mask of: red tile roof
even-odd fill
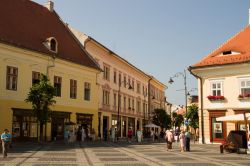
[[[56,58],[62,59],[99,70],[99,68],[97,65],[85,51],[71,33],[67,26],[60,20],[60,18],[55,11],[51,12],[45,7],[29,0],[0,0],[0,42],[22,48],[46,54],[55,55],[55,54],[49,51],[43,44],[46,39],[50,37],[55,37],[58,43],[58,53],[56,53]]]
[[[230,39],[223,44],[218,48],[197,63],[191,66],[191,68],[195,68],[220,65],[249,62],[250,60],[250,26],[248,26],[245,28]],[[220,54],[226,51],[238,52],[237,53],[239,54],[232,55],[234,54],[228,55],[222,55]]]

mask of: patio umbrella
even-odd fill
[[[249,141],[248,134],[248,130],[250,129],[247,129],[247,123],[250,122],[250,113],[245,113],[241,114],[238,114],[225,116],[216,118],[216,121],[223,121],[233,123],[237,123],[244,122],[246,130],[246,137],[247,141]]]
[[[159,128],[161,126],[158,126],[152,123],[145,125],[145,127],[150,128]]]

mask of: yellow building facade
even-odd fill
[[[32,113],[32,104],[24,102],[33,83],[37,83],[40,74],[44,74],[48,76],[52,85],[57,89],[55,100],[57,102],[51,108],[52,112],[51,121],[44,127],[47,140],[54,140],[63,139],[65,130],[71,124],[69,129],[75,131],[84,127],[86,133],[90,137],[89,133],[97,135],[98,127],[98,86],[96,81],[97,76],[101,71],[97,64],[87,55],[85,51],[60,19],[53,9],[53,3],[47,5],[50,7],[45,7],[30,1],[18,1],[10,5],[3,5],[2,3],[8,4],[12,2],[6,1],[0,1],[0,7],[1,13],[0,19],[9,27],[4,27],[0,34],[0,92],[0,132],[2,133],[5,128],[11,131],[14,140],[36,140],[39,136],[39,125]],[[21,15],[21,23],[16,21]],[[13,10],[11,17],[7,14]],[[33,25],[28,24],[29,21],[33,21]],[[18,6],[23,8],[14,10]],[[8,6],[13,6],[8,11]],[[12,24],[7,24],[10,19]],[[94,128],[95,132],[90,133]],[[30,20],[24,19],[29,17]]]

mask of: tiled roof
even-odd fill
[[[0,0],[0,42],[22,48],[46,54],[54,55],[58,58],[89,67],[99,70],[99,68],[95,62],[91,58],[81,46],[71,33],[67,26],[62,22],[60,18],[55,11],[51,12],[45,7],[29,0]],[[56,54],[48,50],[43,44],[49,37],[53,37],[57,40],[58,44],[58,51]]]
[[[250,61],[250,26],[248,26],[245,28],[230,39],[223,44],[218,48],[197,63],[191,66],[191,68],[196,68],[212,66],[220,65],[233,64],[238,63],[242,63]],[[222,53],[228,51],[232,51],[233,53],[234,54],[222,55]]]

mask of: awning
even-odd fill
[[[216,121],[222,121],[234,123],[241,122],[245,122],[244,115],[245,114],[237,114],[233,115],[230,115],[216,118]],[[246,114],[246,119],[249,123],[250,121],[250,113],[246,113],[245,116]]]

